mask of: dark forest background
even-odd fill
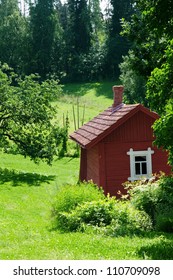
[[[134,10],[131,0],[111,0],[107,1],[93,0],[69,0],[65,2],[58,0],[27,0],[23,1],[15,0],[0,0],[0,61],[7,64],[15,70],[19,75],[27,75],[33,73],[38,73],[43,81],[47,78],[53,78],[58,79],[63,82],[77,82],[90,81],[104,79],[118,79],[120,72],[118,65],[122,62],[122,55],[127,54],[130,44],[129,40],[121,35],[122,27],[121,23],[123,18],[129,20]],[[105,2],[102,10],[101,2]]]

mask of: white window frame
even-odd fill
[[[138,180],[142,178],[146,178],[148,179],[152,177],[152,156],[150,155],[154,154],[154,152],[150,147],[146,150],[140,151],[135,151],[131,148],[127,153],[130,157],[130,177],[128,179],[129,181],[133,181]],[[137,175],[135,169],[135,157],[137,157],[138,156],[144,156],[146,157],[147,169],[147,174],[143,175]]]

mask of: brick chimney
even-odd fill
[[[112,106],[115,108],[116,107],[121,104],[122,104],[123,95],[124,87],[122,85],[116,86],[118,85],[112,87],[114,96],[114,102]]]

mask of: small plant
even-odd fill
[[[85,183],[80,183],[76,185],[65,185],[59,188],[56,196],[54,202],[52,209],[52,215],[55,225],[55,227],[59,227],[59,222],[61,225],[61,218],[60,218],[64,212],[69,213],[73,210],[80,204],[90,201],[103,199],[104,201],[105,197],[102,189],[97,187],[96,185],[91,182],[86,183],[84,182]]]

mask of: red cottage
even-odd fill
[[[114,97],[114,101],[113,105],[87,123],[70,135],[70,138],[78,143],[81,147],[80,176],[81,181],[86,181],[91,180],[99,186],[102,186],[105,192],[115,196],[119,190],[123,193],[125,193],[122,183],[128,180],[133,181],[143,177],[150,178],[153,173],[159,173],[160,170],[167,174],[171,173],[171,168],[167,163],[167,153],[152,145],[154,139],[152,127],[155,120],[159,118],[159,117],[156,113],[151,111],[140,104],[126,105],[122,103],[123,91],[123,86],[113,86]]]

